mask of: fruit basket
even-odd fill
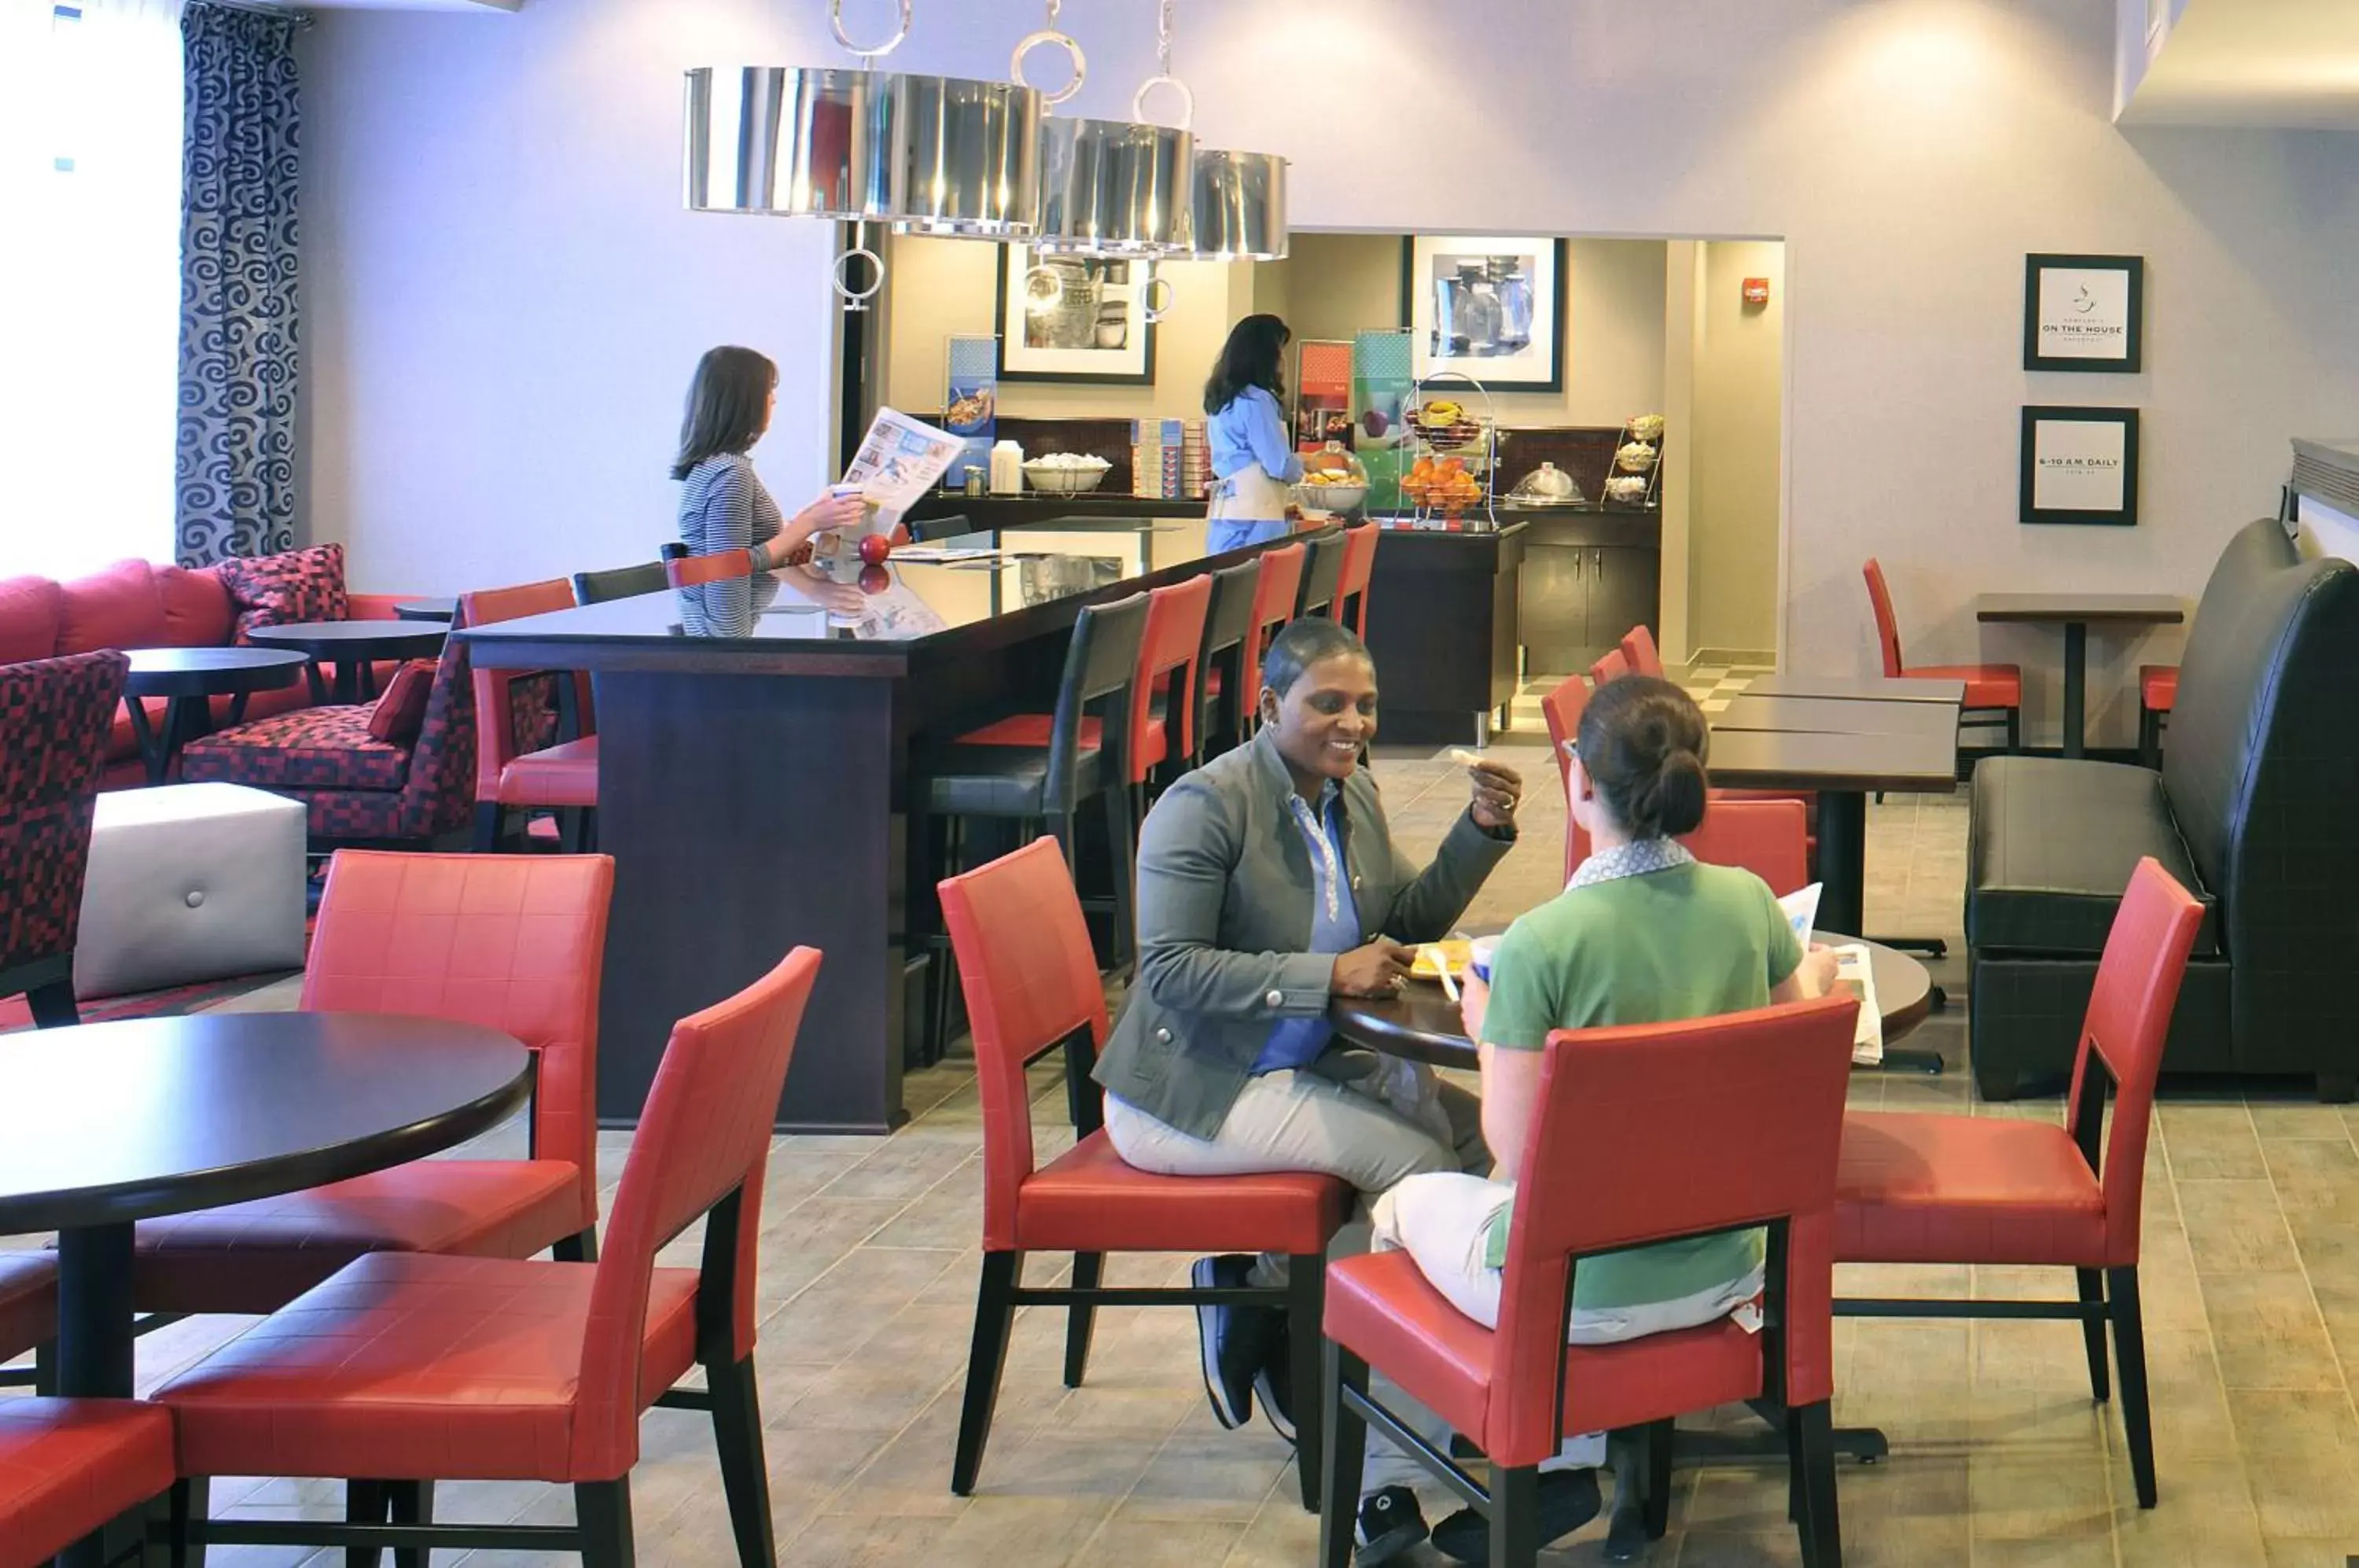
[[[1445,369],[1415,385],[1405,412],[1411,452],[1400,482],[1400,492],[1422,517],[1436,517],[1453,522],[1473,513],[1494,524],[1492,485],[1500,441],[1490,396],[1479,382],[1461,372]]]
[[[1091,454],[1052,453],[1023,463],[1022,471],[1027,483],[1036,490],[1047,495],[1073,495],[1095,490],[1112,465],[1107,460]]]

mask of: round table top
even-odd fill
[[[23,1113],[0,1143],[0,1235],[122,1223],[292,1192],[397,1165],[449,1148],[496,1125],[526,1103],[532,1078],[531,1056],[516,1040],[496,1030],[446,1019],[374,1013],[216,1013],[23,1031],[0,1038],[0,1078]]]
[[[1399,995],[1390,998],[1335,998],[1329,1010],[1330,1024],[1345,1039],[1369,1049],[1440,1066],[1473,1069],[1479,1062],[1473,1042],[1466,1036],[1459,1005],[1447,996],[1437,983],[1412,980],[1405,983]],[[1868,948],[1886,1045],[1892,1044],[1924,1019],[1930,1008],[1931,979],[1923,964],[1908,955],[1874,942],[1860,942]],[[1846,945],[1856,940],[1818,933],[1830,945]]]
[[[272,690],[294,684],[300,677],[309,655],[294,649],[239,646],[142,648],[125,650],[131,662],[126,690],[140,696],[179,696]]]
[[[293,623],[251,628],[247,635],[253,642],[297,648],[318,658],[389,658],[426,656],[439,651],[450,630],[445,624],[410,620],[347,620],[308,623]]]
[[[458,600],[454,596],[421,598],[397,603],[394,607],[396,616],[404,620],[450,622],[456,615]]]

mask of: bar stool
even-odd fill
[[[1211,599],[1199,652],[1199,746],[1191,759],[1198,765],[1234,745],[1244,724],[1243,708],[1252,685],[1245,657],[1260,572],[1257,561],[1212,571]]]
[[[575,604],[587,605],[659,592],[669,586],[663,561],[658,561],[627,567],[575,572],[570,579]]]
[[[692,587],[738,578],[749,577],[754,573],[753,556],[748,549],[734,548],[701,555],[691,554],[685,544],[675,542],[665,543],[660,550],[663,569],[668,584],[674,589]]]
[[[1256,560],[1256,589],[1249,614],[1237,694],[1234,706],[1236,720],[1235,739],[1240,744],[1249,737],[1255,711],[1247,692],[1275,635],[1292,618],[1301,593],[1308,552],[1306,544],[1297,543],[1266,550]]]
[[[555,811],[562,852],[582,853],[592,841],[598,786],[598,746],[588,676],[581,671],[517,671],[473,668],[478,735],[474,851],[495,852],[508,840],[504,828],[509,812]],[[568,582],[554,580],[461,594],[456,625],[474,626],[573,607]],[[550,745],[534,746],[549,716],[542,683],[554,680],[557,736]]]
[[[1337,619],[1346,621],[1363,640],[1366,640],[1367,602],[1376,549],[1382,529],[1373,521],[1343,531],[1346,546],[1336,591]]]
[[[1308,553],[1296,610],[1297,618],[1315,614],[1333,617],[1340,593],[1340,579],[1347,545],[1342,530],[1331,529],[1314,536],[1305,542]]]
[[[925,820],[923,843],[934,873],[925,879],[930,885],[964,869],[966,825],[976,819],[1013,824],[1021,844],[1044,833],[1056,838],[1070,867],[1075,865],[1076,814],[1093,797],[1103,804],[1114,883],[1112,901],[1114,962],[1123,962],[1135,931],[1132,877],[1135,830],[1131,807],[1128,716],[1150,598],[1137,593],[1121,600],[1083,606],[1075,623],[1045,745],[953,743],[917,768],[911,800]],[[928,1049],[937,1057],[948,1042],[953,957],[938,924],[928,939],[935,958],[928,982]]]

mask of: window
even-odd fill
[[[76,575],[128,555],[167,561],[173,554],[174,427],[177,390],[182,71],[178,5],[166,0],[0,0],[0,574]]]

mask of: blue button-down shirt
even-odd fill
[[[1290,811],[1310,852],[1314,884],[1310,952],[1343,953],[1360,946],[1359,920],[1348,870],[1338,808],[1341,789],[1332,779],[1322,788],[1316,817],[1299,794],[1288,797]],[[1332,1035],[1324,1017],[1286,1018],[1277,1022],[1251,1070],[1255,1075],[1303,1067],[1321,1054]]]

